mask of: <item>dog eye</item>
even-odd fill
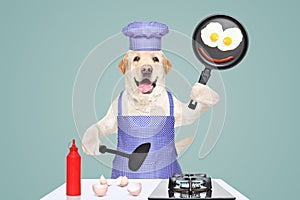
[[[159,62],[159,59],[157,57],[153,57],[153,61],[155,62]]]
[[[134,61],[139,61],[140,59],[140,57],[139,56],[135,56],[133,60]]]

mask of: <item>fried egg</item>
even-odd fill
[[[222,38],[223,31],[222,26],[220,23],[214,22],[210,22],[206,27],[201,30],[201,38],[204,43],[205,44],[210,47],[217,47],[220,40],[220,38]]]
[[[225,51],[232,50],[238,47],[241,42],[242,42],[243,36],[240,29],[238,28],[229,28],[225,30],[224,31],[220,39],[219,39],[217,47],[222,51]]]

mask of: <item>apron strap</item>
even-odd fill
[[[170,116],[173,116],[174,114],[174,105],[172,95],[169,91],[167,91],[169,100],[170,110]]]
[[[173,116],[174,114],[174,106],[172,94],[168,91],[167,92],[169,101],[170,109],[170,116]],[[122,116],[122,96],[124,91],[122,91],[119,96],[118,101],[118,116]]]
[[[122,99],[123,91],[122,91],[119,96],[118,101],[118,116],[122,116]]]

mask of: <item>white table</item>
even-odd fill
[[[161,179],[129,179],[129,181],[137,181],[142,183],[142,191],[139,196],[134,197],[129,194],[126,187],[121,187],[117,186],[115,179],[108,179],[108,182],[111,183],[106,194],[106,196],[102,197],[96,197],[92,189],[92,185],[99,182],[99,179],[81,179],[81,197],[66,197],[66,185],[64,184],[42,198],[40,200],[109,200],[119,199],[126,200],[147,200],[151,193],[157,186],[161,181]],[[212,179],[215,181],[230,193],[237,198],[235,200],[249,200],[247,198],[236,190],[220,179]]]

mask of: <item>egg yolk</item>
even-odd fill
[[[223,39],[223,43],[227,46],[229,46],[232,42],[232,38],[230,37],[226,37]]]
[[[215,32],[213,32],[210,36],[211,41],[215,42],[219,39],[219,35]]]

